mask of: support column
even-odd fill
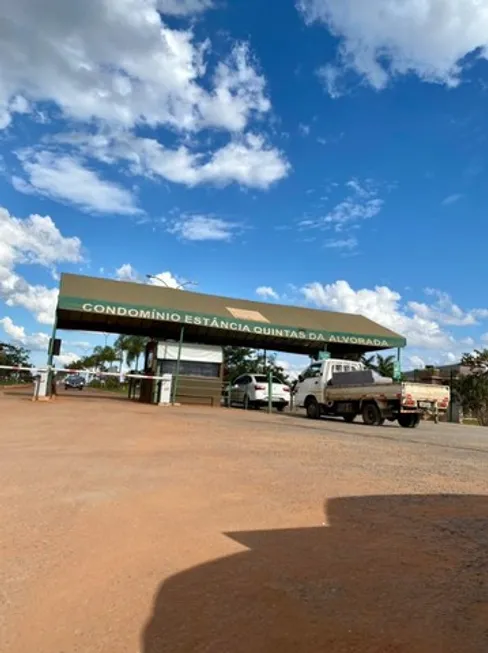
[[[184,326],[181,326],[179,344],[175,372],[173,379],[172,394],[172,404],[175,405],[176,401],[177,387],[179,376],[181,357],[181,352],[184,339]]]
[[[52,370],[54,354],[54,342],[56,338],[57,324],[57,306],[56,309],[51,337],[49,344],[48,350],[47,367],[48,368],[47,375],[47,381],[46,396],[52,396],[52,384],[54,376]]]
[[[273,380],[273,374],[271,370],[268,373],[268,413],[272,413],[272,404],[273,396],[272,398]]]
[[[402,377],[401,360],[401,349],[400,346],[397,350],[397,359],[395,367],[395,380],[400,381]]]

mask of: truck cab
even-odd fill
[[[324,389],[330,382],[334,374],[339,373],[363,370],[365,368],[363,364],[358,362],[339,359],[329,359],[321,361],[313,362],[299,376],[295,394],[295,406],[305,406],[307,397],[314,396],[319,403],[322,403]]]

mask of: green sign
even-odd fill
[[[387,348],[405,346],[406,342],[404,338],[386,338],[382,336],[363,336],[354,334],[296,328],[264,322],[248,321],[237,319],[232,317],[224,318],[220,316],[182,311],[176,309],[125,304],[88,299],[59,296],[58,309],[110,316],[125,317],[155,321],[168,322],[231,331],[288,339],[303,340],[315,343],[336,343],[370,347]]]
[[[326,351],[320,351],[318,355],[318,360],[327,360],[331,358],[331,356],[330,352]]]
[[[400,380],[402,376],[401,363],[398,359],[394,363],[394,379],[396,380]]]

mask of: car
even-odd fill
[[[85,379],[80,375],[68,375],[64,380],[64,386],[65,390],[72,389],[76,389],[82,391],[85,385]]]
[[[268,377],[263,374],[243,374],[234,381],[230,389],[230,404],[241,404],[245,409],[252,408],[259,408],[264,406],[268,406]],[[290,399],[290,390],[288,386],[277,378],[273,376],[272,383],[272,406],[281,412],[289,405]]]

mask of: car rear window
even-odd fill
[[[256,375],[255,377],[255,381],[259,383],[268,383],[268,377],[264,375]],[[283,382],[274,376],[272,382],[275,384],[283,384]]]

